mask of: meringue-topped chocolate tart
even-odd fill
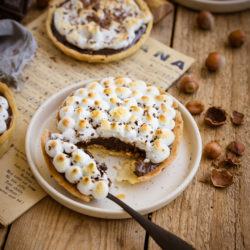
[[[152,27],[152,16],[144,0],[69,0],[53,0],[50,4],[46,26],[47,32],[49,37],[55,45],[67,55],[79,60],[90,62],[107,62],[119,60],[130,55],[140,48],[148,37]]]
[[[131,161],[118,170],[117,181],[125,181],[132,184],[149,180],[163,171],[176,158],[183,132],[183,121],[176,102],[172,96],[154,86],[139,80],[132,80],[127,77],[109,77],[101,80],[92,81],[74,91],[64,100],[58,110],[56,119],[58,131],[53,132],[45,130],[41,139],[42,151],[51,174],[59,183],[75,196],[85,201],[92,199],[101,199],[106,197],[111,183],[107,174],[107,166],[101,162],[97,162],[88,148],[94,147],[98,150],[104,149],[112,154],[130,155]]]

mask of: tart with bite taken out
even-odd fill
[[[48,14],[46,25],[47,32],[49,37],[55,45],[67,55],[82,61],[93,62],[107,62],[119,60],[130,55],[139,49],[148,37],[152,27],[152,16],[146,4],[143,0],[75,0],[54,0],[51,4]]]
[[[13,136],[15,130],[17,115],[17,111],[13,95],[9,89],[6,85],[6,84],[0,82],[0,157],[2,157],[4,153],[8,150],[11,144]]]
[[[105,148],[111,154],[129,155],[132,160],[118,171],[117,180],[128,182],[132,184],[149,180],[163,171],[166,167],[170,165],[177,155],[183,132],[183,121],[177,104],[172,96],[156,87],[139,80],[132,80],[127,77],[109,77],[101,80],[91,81],[73,92],[67,97],[59,108],[57,115],[57,133],[53,133],[45,129],[41,139],[42,151],[49,169],[53,177],[72,194],[86,202],[93,198],[101,199],[106,197],[111,183],[107,175],[107,167],[104,163],[96,162],[92,154],[88,151],[88,147]]]

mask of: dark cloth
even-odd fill
[[[19,78],[20,74],[25,66],[29,61],[33,59],[35,50],[37,49],[37,44],[31,32],[19,23],[13,20],[5,19],[0,21],[0,80],[10,86],[14,86],[17,92],[21,90],[21,86]]]

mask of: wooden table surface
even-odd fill
[[[250,171],[249,167],[250,157],[249,151],[250,145],[249,135],[250,77],[250,10],[234,14],[215,15],[216,25],[212,31],[203,31],[198,29],[196,25],[196,18],[197,12],[176,5],[175,10],[153,28],[152,36],[177,50],[197,59],[190,71],[199,81],[200,85],[199,91],[193,95],[186,95],[180,92],[178,84],[174,84],[168,91],[184,103],[192,99],[202,100],[207,108],[212,105],[223,107],[230,114],[234,109],[242,112],[247,116],[244,125],[235,128],[228,119],[226,125],[217,129],[208,128],[203,122],[203,114],[195,118],[200,129],[203,145],[216,138],[224,148],[231,141],[236,139],[242,141],[246,147],[246,151],[242,159],[242,175],[235,176],[235,184],[225,189],[217,189],[198,181],[211,168],[211,161],[203,157],[197,175],[185,191],[173,202],[148,216],[154,222],[186,240],[198,249],[250,249]],[[46,197],[18,219],[10,226],[5,228],[0,225],[0,247],[7,250],[20,249],[145,249],[159,249],[155,243],[133,219],[117,220],[109,220],[92,218],[72,211],[59,204],[50,197]],[[216,73],[210,73],[204,67],[205,58],[211,51],[218,51],[226,56],[226,66]],[[241,49],[231,49],[227,43],[228,32],[241,28],[247,33],[247,41]],[[22,23],[27,23],[42,11],[32,10]]]

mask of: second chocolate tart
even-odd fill
[[[138,50],[149,36],[152,26],[152,16],[145,2],[141,0],[124,0],[118,1],[112,0],[108,1],[104,0],[93,0],[87,1],[81,0],[72,1],[56,0],[51,3],[46,24],[47,33],[52,42],[67,55],[79,60],[90,62],[109,62],[119,60],[128,56]]]

